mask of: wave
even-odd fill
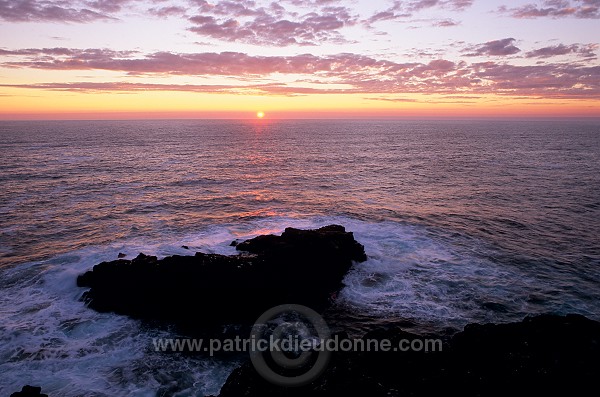
[[[188,356],[174,357],[152,351],[152,338],[173,336],[166,331],[146,328],[139,322],[123,316],[97,313],[86,308],[80,300],[83,290],[75,285],[76,276],[102,261],[116,259],[118,252],[133,257],[140,252],[161,257],[174,254],[185,255],[198,251],[223,254],[235,254],[235,248],[230,246],[231,240],[243,240],[257,235],[282,232],[285,227],[312,228],[334,223],[346,226],[365,247],[369,260],[354,266],[344,280],[344,287],[337,298],[337,306],[349,308],[357,315],[396,322],[405,320],[440,327],[450,326],[459,328],[470,322],[500,322],[521,319],[527,314],[553,312],[561,314],[572,312],[598,318],[600,300],[584,295],[595,289],[581,287],[582,279],[565,268],[560,272],[540,262],[524,264],[517,260],[509,261],[487,242],[459,233],[412,223],[389,221],[373,222],[340,216],[311,216],[292,215],[250,219],[241,222],[207,226],[187,235],[169,236],[153,241],[138,238],[125,240],[105,246],[89,247],[44,261],[1,269],[0,324],[0,394],[9,394],[25,384],[41,385],[50,395],[71,396],[155,396],[158,390],[167,395],[179,393],[190,395],[216,394],[235,365],[235,360]]]

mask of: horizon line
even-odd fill
[[[0,118],[0,122],[41,122],[94,121],[229,121],[252,121],[265,124],[274,121],[292,121],[296,120],[311,121],[407,121],[467,121],[471,120],[508,121],[529,120],[533,121],[576,120],[584,120],[589,121],[596,120],[600,121],[600,115],[596,116],[589,115],[573,116],[558,115],[556,116],[458,116],[453,117],[443,116],[438,117],[432,116],[380,117],[295,117],[267,118],[259,119],[255,117],[214,117],[210,118],[194,117],[150,117],[112,118]]]

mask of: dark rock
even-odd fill
[[[220,397],[241,396],[345,396],[352,395],[385,396],[441,396],[445,395],[478,396],[539,396],[590,395],[589,390],[595,390],[600,372],[600,323],[576,315],[560,316],[547,315],[527,318],[523,322],[507,324],[470,325],[445,343],[441,352],[336,352],[323,376],[306,386],[287,389],[275,386],[262,379],[248,362],[233,372],[221,390]],[[390,340],[393,347],[401,340],[428,339],[433,338],[414,335],[397,329],[370,332],[363,339]]]
[[[84,298],[89,307],[102,312],[114,312],[139,318],[164,321],[192,329],[221,324],[251,324],[266,310],[277,305],[291,303],[305,305],[319,311],[325,308],[332,293],[340,289],[342,279],[354,261],[365,261],[366,257],[363,246],[354,240],[353,234],[348,232],[341,226],[328,226],[315,230],[301,230],[289,228],[280,236],[261,236],[239,244],[236,249],[247,253],[231,256],[197,253],[193,256],[172,256],[159,260],[155,257],[142,254],[131,260],[121,260],[100,263],[77,279],[78,286],[90,288]]]
[[[119,260],[121,258],[125,258],[127,255],[123,253],[119,253],[118,256]]]
[[[44,394],[41,393],[41,387],[37,387],[26,385],[27,386],[23,386],[21,391],[19,392],[12,393],[10,397],[48,397],[48,395]]]
[[[189,247],[186,245],[182,245],[181,248],[188,250],[189,250]]]
[[[238,245],[238,242],[239,241],[235,240],[231,242],[230,245],[230,246],[234,247]]]
[[[236,247],[237,250],[274,257],[283,257],[292,254],[297,255],[306,256],[305,250],[308,249],[317,253],[321,257],[328,259],[338,259],[340,256],[346,259],[362,261],[367,260],[363,246],[355,241],[352,233],[345,232],[345,227],[337,225],[330,225],[319,229],[315,231],[310,231],[291,228],[286,228],[284,232],[281,236],[269,235],[258,236],[256,238],[239,243]]]

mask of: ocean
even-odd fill
[[[202,252],[234,254],[230,241],[281,231],[286,227],[312,228],[336,223],[345,226],[367,250],[368,262],[356,264],[344,279],[344,286],[326,319],[333,328],[347,328],[359,334],[378,325],[401,324],[416,332],[450,332],[472,322],[507,322],[542,313],[577,313],[600,321],[600,120],[511,121],[203,120],[144,121],[0,121],[0,395],[8,395],[26,384],[36,384],[52,396],[199,396],[216,393],[238,362],[233,359],[170,355],[153,351],[152,338],[173,336],[173,330],[150,328],[124,316],[96,313],[79,301],[84,291],[75,284],[76,277],[101,261],[116,259],[119,252],[131,259],[140,252],[161,256]]]

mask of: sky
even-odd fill
[[[253,118],[260,110],[269,118],[361,118],[600,117],[600,0],[282,0],[278,2],[255,0],[0,0],[0,119],[223,118]]]

